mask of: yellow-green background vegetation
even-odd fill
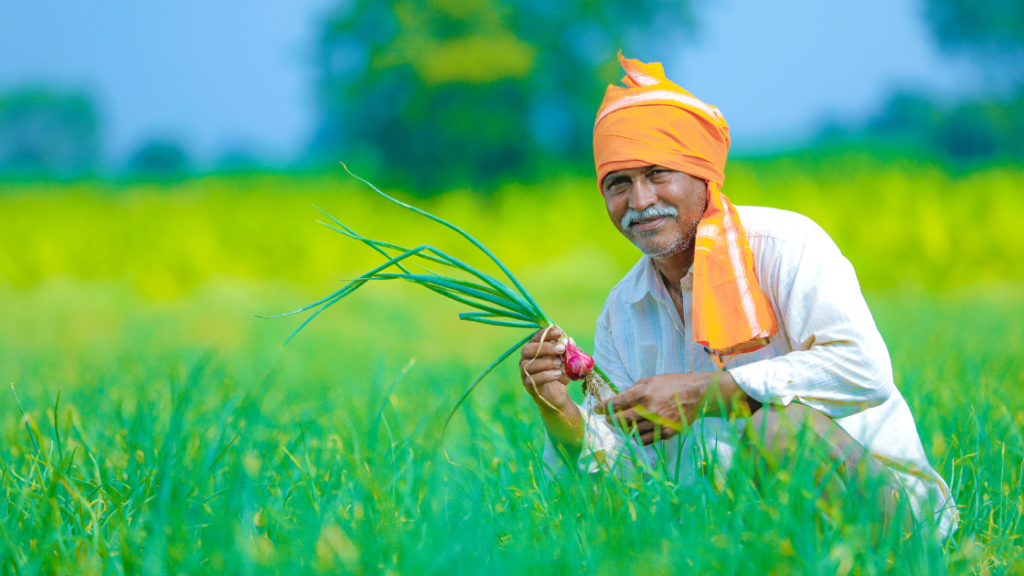
[[[333,174],[208,176],[171,183],[37,183],[5,186],[2,202],[0,277],[17,288],[30,288],[55,277],[126,280],[148,298],[182,297],[211,277],[275,279],[313,288],[380,262],[375,252],[311,223],[324,217],[310,204],[317,205],[365,235],[412,246],[426,241],[449,250],[463,244],[455,235],[387,203],[337,169]],[[1024,228],[1019,223],[1024,210],[1024,172],[1010,164],[955,175],[940,165],[911,160],[885,160],[866,154],[844,154],[733,162],[723,191],[738,204],[763,205],[797,211],[813,219],[829,233],[856,268],[863,287],[868,291],[907,286],[937,291],[1024,277]],[[499,255],[512,268],[524,272],[555,261],[563,269],[556,283],[590,284],[615,280],[637,260],[639,252],[612,229],[593,179],[566,177],[546,182],[505,184],[490,190],[456,190],[416,204],[466,228]]]
[[[459,307],[410,285],[373,284],[324,313],[286,347],[280,347],[299,319],[258,320],[252,314],[279,313],[313,301],[381,261],[380,255],[315,223],[321,207],[362,234],[409,246],[430,243],[476,264],[487,264],[453,233],[387,203],[338,169],[335,173],[208,176],[174,182],[5,183],[0,200],[0,378],[17,392],[0,394],[0,527],[0,572],[163,573],[462,573],[535,571],[617,573],[629,567],[659,574],[690,567],[727,573],[752,567],[784,573],[1015,573],[1024,568],[1020,547],[1024,348],[1024,170],[1004,165],[958,173],[936,163],[849,153],[732,162],[724,190],[737,204],[767,205],[803,212],[824,227],[854,264],[893,358],[897,384],[909,402],[931,461],[951,484],[961,510],[962,528],[944,544],[917,538],[869,545],[870,506],[829,510],[833,526],[798,496],[808,487],[781,482],[761,495],[675,487],[671,478],[656,478],[627,490],[612,483],[547,483],[538,460],[541,427],[508,362],[485,381],[441,444],[440,421],[471,377],[521,336],[514,330],[459,323]],[[415,203],[469,230],[506,262],[553,318],[589,347],[594,321],[608,291],[640,255],[610,224],[592,179],[570,177],[453,192]]]

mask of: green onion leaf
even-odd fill
[[[446,419],[444,425],[444,430],[446,430],[452,418],[457,410],[482,379],[488,375],[494,368],[529,341],[533,335],[531,334],[510,348],[489,365],[486,369],[473,380],[469,386],[460,397]]]

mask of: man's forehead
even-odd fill
[[[611,172],[606,176],[634,173],[650,170],[651,169],[661,167],[654,164],[617,170]]]
[[[602,185],[611,182],[612,179],[622,176],[628,177],[655,169],[659,169],[673,171],[678,171],[661,165],[654,164],[642,166],[622,169],[613,171],[606,174],[602,182]]]
[[[656,168],[660,168],[660,166],[651,164],[653,165],[648,165],[637,167],[621,169],[610,172],[605,175],[604,182],[607,182],[611,179],[620,176],[628,176],[644,172]]]

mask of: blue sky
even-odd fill
[[[310,56],[316,20],[333,2],[326,0],[292,0],[288,2],[107,0],[84,2],[36,0],[0,3],[0,92],[35,83],[80,88],[94,95],[102,115],[108,156],[118,163],[150,137],[170,137],[179,140],[201,161],[211,162],[228,151],[240,150],[284,161],[300,152],[313,127]],[[915,0],[834,0],[826,3],[803,0],[728,0],[704,5],[699,11],[701,25],[697,39],[664,40],[661,57],[669,75],[704,100],[719,107],[731,125],[735,152],[752,151],[797,143],[811,136],[828,118],[855,122],[871,116],[895,88],[916,88],[953,100],[986,90],[979,74],[964,62],[947,58],[933,46]]]

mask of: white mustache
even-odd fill
[[[678,216],[678,210],[670,206],[664,206],[652,205],[641,211],[637,211],[629,207],[626,213],[621,220],[621,225],[623,229],[629,229],[635,221],[640,220],[664,216],[669,216],[674,217]]]

